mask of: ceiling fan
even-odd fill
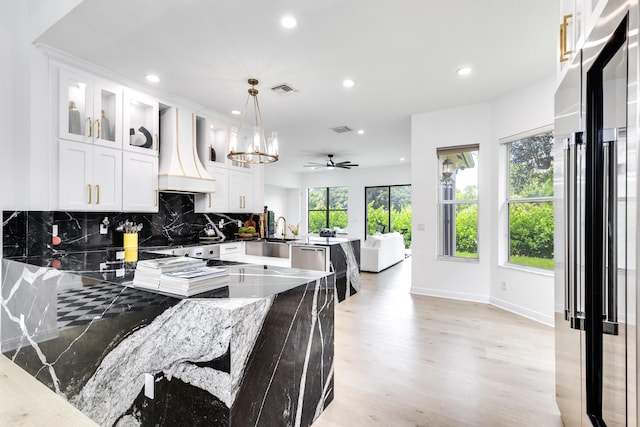
[[[351,167],[356,167],[360,165],[355,164],[350,161],[334,162],[333,158],[334,154],[328,154],[328,159],[326,163],[322,163],[310,162],[302,167],[310,167],[315,169],[319,168],[324,167],[328,169],[340,168],[347,169],[351,169]]]

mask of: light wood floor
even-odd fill
[[[422,296],[409,295],[411,257],[379,274],[362,273],[362,292],[336,307],[335,380],[335,399],[315,423],[313,427],[346,426],[350,427],[369,426],[562,426],[554,395],[554,336],[551,328],[488,305]]]

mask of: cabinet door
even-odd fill
[[[91,205],[94,201],[93,189],[91,185],[91,177],[93,146],[70,141],[61,140],[59,146],[59,210],[80,211],[89,210]]]
[[[89,75],[61,69],[59,85],[60,98],[59,111],[59,136],[64,139],[80,142],[91,143],[118,149],[122,147],[122,90],[119,86],[105,81],[95,80]]]
[[[98,80],[94,82],[93,105],[94,143],[106,147],[122,149],[122,89],[118,86],[109,82]]]
[[[229,193],[229,210],[232,212],[249,212],[249,206],[252,206],[251,201],[251,197],[253,190],[252,174],[235,170],[229,170],[229,187],[228,185]]]
[[[123,116],[123,147],[125,150],[137,152],[149,155],[158,155],[159,145],[158,131],[159,127],[159,104],[157,100],[142,94],[132,91],[125,91],[124,95]]]
[[[158,212],[158,158],[154,155],[147,155],[136,153],[123,152],[123,210],[137,212]]]
[[[87,76],[62,69],[60,71],[59,92],[59,97],[60,101],[59,108],[59,137],[65,139],[80,142],[92,142],[93,136],[93,87],[91,79]]]
[[[228,170],[223,167],[207,167],[207,171],[211,177],[215,180],[215,193],[195,194],[195,212],[199,213],[210,212],[225,212],[229,211],[229,192],[228,187],[229,183],[228,176]]]
[[[93,209],[104,211],[120,211],[122,208],[122,152],[118,150],[102,147],[94,146],[92,184],[94,188],[94,200]]]

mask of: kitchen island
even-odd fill
[[[355,238],[341,237],[302,236],[298,238],[285,240],[283,239],[268,239],[268,241],[286,243],[292,248],[289,252],[290,265],[294,267],[300,267],[296,264],[295,253],[295,248],[303,248],[326,247],[326,267],[322,268],[314,267],[306,267],[319,270],[323,269],[335,273],[336,300],[341,302],[357,293],[360,289],[360,240]],[[282,262],[280,259],[274,258],[278,262]],[[249,257],[248,260],[253,261]]]
[[[332,274],[296,269],[239,264],[224,266],[229,269],[228,286],[188,298],[137,289],[131,286],[134,265],[110,260],[109,254],[98,251],[65,255],[66,259],[25,258],[3,261],[1,338],[3,354],[101,425],[284,425],[309,426],[333,399],[334,279]],[[152,256],[141,252],[141,258]]]

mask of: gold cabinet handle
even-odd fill
[[[159,191],[157,188],[155,191],[155,206],[158,206],[159,204]]]
[[[563,22],[560,26],[560,35],[559,39],[560,47],[560,59],[559,57],[560,62],[564,62],[568,60],[570,55],[574,52],[571,50],[567,50],[567,44],[569,19],[573,18],[573,14],[563,15]]]
[[[158,151],[159,151],[159,137],[157,133],[156,132],[155,137],[156,141],[155,150]]]
[[[93,130],[93,122],[91,117],[88,118],[89,124],[89,137],[92,137],[93,133],[92,128]]]
[[[88,204],[91,204],[92,202],[92,188],[91,184],[88,184],[88,196],[89,196],[88,200]]]
[[[100,139],[101,137],[101,120],[99,119],[96,120],[97,130],[97,139]]]
[[[212,206],[212,193],[208,193],[209,203],[209,208],[213,207]]]
[[[100,204],[100,185],[96,185],[96,189],[97,195],[96,200],[96,204]]]

